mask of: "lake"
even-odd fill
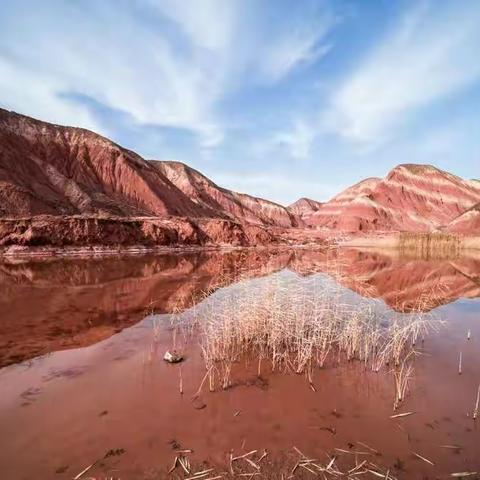
[[[480,418],[474,420],[480,378],[480,258],[467,256],[453,259],[412,259],[386,251],[336,250],[243,250],[83,259],[5,260],[0,264],[0,477],[12,479],[52,478],[61,479],[84,478],[146,479],[175,478],[248,478],[441,478],[480,471]],[[181,352],[184,361],[172,365],[162,360],[166,350]]]

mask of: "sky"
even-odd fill
[[[323,201],[364,177],[382,176],[399,163],[428,163],[466,178],[480,178],[480,0],[112,0],[0,0],[0,107],[56,123],[91,129],[149,159],[180,160],[201,171],[221,186],[272,200],[286,205],[304,196]]]

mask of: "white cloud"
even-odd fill
[[[352,141],[375,143],[389,137],[392,132],[401,125],[408,115],[417,109],[449,95],[469,85],[480,77],[480,63],[478,59],[480,48],[480,9],[477,1],[466,1],[452,2],[421,2],[409,11],[397,26],[345,82],[333,97],[331,107],[324,120],[330,128]]]
[[[56,12],[34,11],[34,15],[23,18],[23,31],[19,31],[15,24],[20,15],[13,9],[10,20],[6,15],[0,40],[1,51],[9,53],[2,58],[0,80],[2,99],[8,105],[25,113],[75,125],[85,122],[78,115],[80,110],[86,116],[86,109],[64,99],[65,92],[84,95],[108,107],[130,114],[136,122],[189,129],[199,134],[204,142],[211,145],[221,139],[220,129],[214,119],[212,104],[221,93],[216,70],[203,59],[195,43],[188,44],[184,52],[179,53],[172,42],[160,31],[149,29],[129,11],[121,11],[115,3],[98,3],[86,12],[80,5],[60,3]]]
[[[5,61],[0,57],[0,90],[2,94],[1,102],[8,102],[5,107],[13,109],[21,113],[29,113],[43,120],[65,125],[72,125],[93,130],[106,136],[106,131],[94,118],[86,107],[66,101],[57,96],[55,92],[64,85],[60,82],[56,84],[53,79],[40,73],[36,74],[34,83],[32,85],[32,71]]]
[[[192,40],[197,46],[216,52],[227,52],[232,40],[232,36],[238,16],[238,4],[230,0],[202,0],[194,2],[180,2],[177,0],[148,0],[148,4],[157,9],[176,23]]]
[[[259,69],[264,79],[269,82],[275,82],[288,75],[291,71],[300,66],[305,66],[316,62],[330,51],[333,45],[326,43],[319,43],[330,29],[333,25],[333,18],[328,15],[324,19],[319,19],[315,29],[309,31],[309,29],[293,32],[273,42],[263,53],[259,65]]]
[[[272,148],[280,147],[281,148],[287,148],[291,157],[297,160],[304,160],[310,157],[312,145],[316,137],[316,130],[303,121],[297,120],[291,129],[275,133],[266,143],[270,142]]]
[[[305,20],[305,29],[301,28],[300,15],[292,25],[289,17],[271,25],[257,3],[240,0],[199,0],[191,2],[144,0],[139,2],[87,1],[79,3],[66,1],[38,6],[33,0],[29,8],[14,2],[3,8],[0,20],[0,86],[4,105],[24,113],[58,122],[100,129],[86,107],[67,100],[69,93],[81,95],[109,108],[127,113],[137,123],[186,129],[198,135],[201,146],[211,149],[223,141],[225,127],[220,104],[234,83],[253,79],[278,80],[302,63],[313,61],[326,51],[320,42],[332,24],[327,10]],[[268,7],[275,11],[276,3]],[[242,39],[256,39],[253,43]]]

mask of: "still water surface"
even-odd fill
[[[8,479],[56,478],[71,479],[92,463],[96,464],[80,478],[164,479],[180,450],[193,450],[184,454],[197,469],[215,468],[215,476],[229,471],[229,454],[239,455],[254,450],[268,453],[256,478],[288,478],[301,452],[325,465],[334,455],[339,469],[353,468],[366,459],[397,478],[446,478],[456,472],[480,471],[480,424],[472,418],[480,377],[480,260],[468,257],[451,260],[411,260],[381,253],[354,250],[330,251],[242,251],[80,260],[0,262],[0,477]],[[354,300],[368,298],[388,315],[410,315],[417,307],[421,294],[435,290],[435,295],[421,307],[444,323],[426,336],[415,362],[415,370],[400,412],[416,412],[407,417],[393,419],[394,377],[385,369],[376,374],[357,362],[330,363],[313,371],[314,390],[301,374],[272,372],[265,366],[259,376],[256,362],[237,362],[229,389],[204,389],[193,399],[206,373],[197,337],[172,326],[172,321],[184,320],[208,301],[207,295],[225,295],[240,278],[245,288],[258,289],[261,282],[273,279],[303,282],[316,278],[319,282],[336,283]],[[183,351],[187,359],[179,365],[167,365],[161,358],[174,344]],[[308,470],[297,468],[293,478],[314,478]],[[170,478],[189,477],[177,467]],[[252,465],[238,466],[238,472],[252,471]],[[460,351],[462,356],[462,375],[458,373]],[[361,478],[376,478],[368,471]],[[268,477],[266,472],[282,472]]]

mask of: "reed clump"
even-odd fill
[[[462,243],[461,238],[457,235],[443,232],[423,233],[416,233],[402,232],[399,237],[399,248],[402,256],[410,258],[433,259],[443,259],[458,258],[462,250]]]
[[[228,387],[233,363],[246,359],[257,361],[259,374],[263,364],[268,364],[272,371],[291,371],[297,373],[305,373],[312,386],[312,372],[314,368],[323,367],[328,363],[337,365],[342,362],[361,361],[367,369],[377,372],[385,366],[395,372],[396,395],[395,406],[404,399],[413,370],[412,363],[416,344],[436,322],[432,314],[423,312],[423,305],[431,302],[429,298],[419,299],[418,308],[408,315],[387,311],[380,302],[359,297],[322,274],[308,277],[299,277],[291,273],[282,272],[266,278],[240,281],[234,286],[210,296],[194,311],[195,327],[200,335],[200,342],[207,371],[224,388]]]

